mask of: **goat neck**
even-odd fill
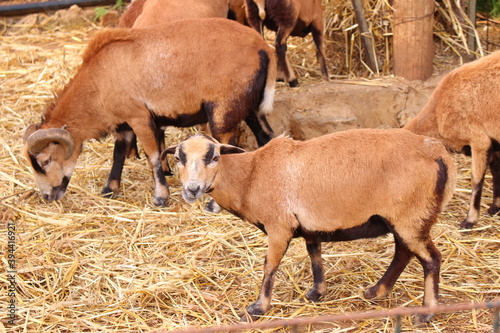
[[[249,186],[251,186],[251,178],[254,162],[254,152],[222,155],[219,161],[218,170],[212,186],[213,190],[210,195],[220,206],[229,211],[234,213],[239,216],[245,207],[245,195]]]

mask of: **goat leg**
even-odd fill
[[[395,245],[395,251],[393,259],[387,270],[379,281],[373,286],[367,289],[364,294],[365,298],[369,299],[386,296],[390,291],[401,274],[413,256],[413,255],[406,245],[399,238],[399,236],[394,235]]]
[[[479,218],[480,206],[482,191],[488,159],[488,151],[491,144],[491,139],[486,138],[487,143],[479,142],[471,144],[472,152],[472,161],[471,174],[472,192],[470,200],[469,210],[466,218],[461,222],[460,228],[465,229],[471,229],[478,220]]]
[[[280,262],[287,250],[290,241],[292,237],[292,234],[288,237],[281,231],[276,230],[272,233],[268,233],[268,248],[264,266],[264,275],[260,293],[257,301],[248,306],[244,314],[240,319],[242,321],[247,321],[252,320],[257,316],[264,314],[269,309],[272,296],[272,290],[274,283],[277,270]]]
[[[493,188],[493,201],[491,205],[488,210],[489,215],[494,215],[500,211],[500,151],[495,150],[491,152],[489,160],[489,165],[492,176]]]
[[[326,293],[326,282],[324,276],[324,271],[322,263],[321,252],[321,242],[311,241],[306,241],[307,250],[311,260],[311,266],[313,275],[314,283],[313,287],[307,292],[306,297],[309,300],[316,302]]]
[[[131,147],[136,143],[136,137],[133,131],[127,124],[123,124],[118,127],[114,146],[113,157],[113,164],[106,185],[100,193],[107,197],[111,197],[119,191],[121,181],[121,177],[126,157],[130,154]]]

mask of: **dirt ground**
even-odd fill
[[[0,50],[0,215],[2,223],[0,227],[0,304],[3,310],[12,299],[8,297],[7,222],[16,224],[16,300],[18,320],[11,326],[4,310],[0,314],[0,332],[146,332],[156,329],[176,329],[235,324],[241,310],[257,297],[266,249],[265,234],[228,213],[208,214],[202,210],[208,199],[190,206],[182,200],[177,176],[168,177],[171,193],[169,207],[154,208],[151,173],[144,157],[126,162],[121,193],[114,199],[103,198],[99,193],[110,170],[113,142],[111,138],[86,143],[65,197],[59,202],[48,203],[41,199],[28,164],[22,153],[24,131],[30,124],[38,122],[54,93],[65,85],[78,68],[87,42],[100,26],[92,21],[94,11],[88,11],[77,22],[66,14],[28,16],[15,24],[3,22]],[[323,250],[328,292],[318,304],[307,301],[303,296],[312,283],[309,260],[302,240],[293,240],[277,275],[272,309],[260,320],[306,317],[418,306],[422,305],[423,273],[418,261],[413,260],[386,298],[366,300],[361,293],[380,278],[392,259],[393,241],[389,236],[374,240],[324,244]],[[302,86],[296,90],[279,83],[276,98],[277,110],[272,120],[276,131],[289,130],[295,137],[303,139],[329,131],[355,127],[399,127],[402,121],[401,112],[418,110],[439,80],[440,69],[428,83],[407,82],[391,77],[325,82],[313,72],[302,71],[298,65]],[[440,302],[446,304],[490,301],[500,296],[500,222],[498,216],[489,217],[485,210],[492,199],[491,176],[487,175],[480,221],[473,231],[460,231],[457,226],[466,213],[470,189],[470,159],[456,155],[455,160],[459,168],[458,185],[453,199],[434,227],[432,236],[442,255]],[[412,316],[402,317],[403,332],[491,332],[494,318],[491,309],[438,314],[430,324],[415,325]],[[344,332],[351,333],[394,332],[397,323],[394,317],[330,323],[300,327],[299,332]],[[177,143],[194,129],[167,131],[167,145]],[[385,113],[357,111],[366,107],[372,110],[392,110]],[[256,332],[288,332],[288,329],[265,329]]]

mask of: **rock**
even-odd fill
[[[86,9],[84,10],[77,5],[73,5],[68,9],[59,10],[50,18],[50,23],[64,26],[69,27],[73,27],[88,26],[89,22],[93,20],[95,14],[94,10],[90,9]]]
[[[314,84],[304,84],[297,88],[289,88],[279,84],[276,93],[274,111],[267,118],[276,135],[286,134],[297,140],[305,140],[333,132],[356,128],[398,128],[403,126],[421,110],[439,81],[444,75],[440,75],[425,82],[409,81],[393,78],[385,78],[380,80],[364,81],[336,81]],[[257,148],[256,142],[250,130],[244,126],[244,132],[240,137],[240,145],[246,149],[252,150]]]

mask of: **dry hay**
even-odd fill
[[[325,49],[329,74],[335,78],[370,77],[381,75],[390,75],[392,71],[392,8],[389,0],[364,0],[363,4],[368,27],[372,34],[379,72],[374,73],[365,62],[366,55],[362,43],[354,10],[352,4],[352,0],[323,0],[325,27]],[[477,52],[469,49],[467,43],[467,34],[471,29],[472,24],[463,9],[457,8],[454,0],[441,0],[436,2],[436,8],[434,26],[435,51],[434,64],[435,70],[440,72],[449,69],[450,65],[462,64],[469,60],[472,55],[485,55],[485,45],[484,22],[480,24],[481,32],[474,31],[478,48]],[[299,77],[302,81],[310,79],[315,80],[320,76],[319,66],[315,56],[315,48],[311,35],[304,38],[290,37],[288,45],[291,61]],[[275,34],[271,34],[268,39],[274,41]],[[491,46],[487,51],[494,51]],[[489,38],[494,41],[494,36]]]
[[[203,212],[204,203],[189,205],[182,201],[177,177],[168,178],[172,194],[168,208],[157,208],[152,205],[152,176],[144,158],[127,161],[123,177],[122,192],[116,200],[104,199],[99,193],[109,172],[112,147],[112,139],[86,143],[65,197],[58,203],[46,203],[39,197],[30,168],[21,153],[23,132],[28,125],[39,120],[46,104],[52,98],[54,90],[62,87],[74,73],[80,61],[80,56],[95,26],[91,25],[67,28],[54,24],[41,25],[38,20],[35,28],[18,33],[13,29],[3,34],[0,49],[1,120],[0,125],[0,171],[2,227],[0,233],[0,253],[5,254],[7,249],[6,222],[15,222],[17,227],[16,253],[18,322],[14,327],[8,325],[5,311],[0,314],[0,332],[142,332],[159,328],[175,329],[190,326],[205,326],[235,323],[241,309],[257,298],[266,248],[266,238],[261,232],[227,213],[209,214]],[[312,283],[309,261],[303,241],[294,239],[280,267],[277,277],[273,307],[263,320],[361,311],[422,305],[423,271],[415,259],[406,269],[388,297],[378,300],[364,300],[361,292],[379,279],[389,264],[394,250],[390,236],[384,238],[323,245],[328,291],[322,302],[314,304],[304,299],[304,294]],[[443,255],[440,294],[442,303],[477,302],[490,300],[500,295],[500,224],[497,217],[482,215],[478,228],[469,232],[458,232],[459,220],[465,216],[470,185],[469,159],[457,156],[460,167],[459,184],[453,200],[433,230],[436,245]],[[491,332],[492,316],[490,311],[479,310],[471,312],[440,314],[428,325],[415,327],[410,317],[403,318],[404,332]],[[325,324],[302,328],[298,331],[341,332],[388,332],[394,330],[395,318]],[[8,304],[6,255],[2,255],[0,302],[3,308]],[[166,144],[176,143],[190,131],[169,130]],[[485,196],[491,197],[490,179],[486,180]]]

